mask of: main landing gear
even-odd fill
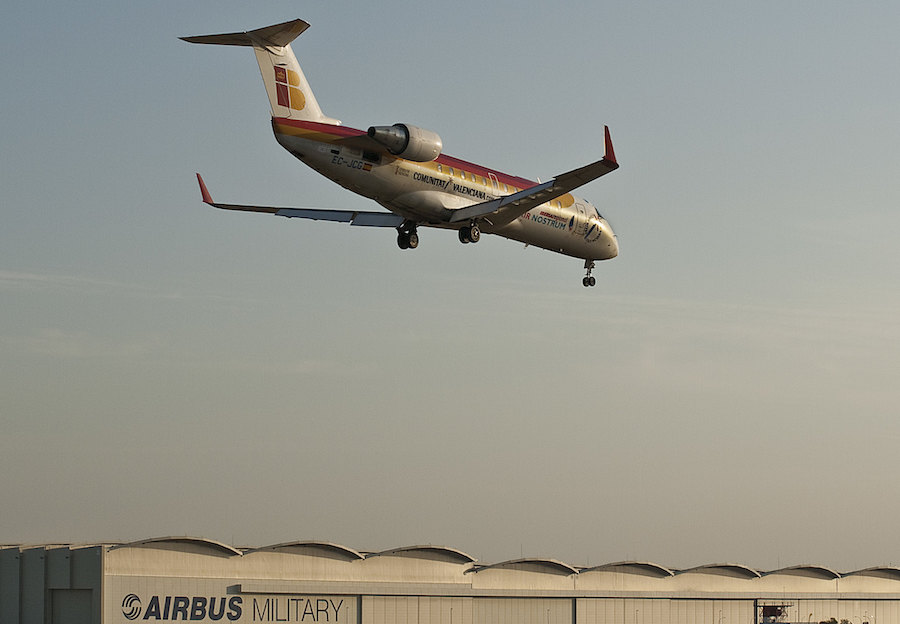
[[[584,287],[593,287],[596,283],[596,279],[590,274],[595,265],[593,260],[586,260],[585,263],[586,275],[582,281]]]
[[[458,232],[460,242],[465,244],[470,243],[477,243],[480,239],[480,230],[474,222],[471,225],[460,228]]]
[[[398,234],[397,243],[400,249],[415,249],[419,243],[416,224],[412,222],[404,222],[401,226],[397,228]]]

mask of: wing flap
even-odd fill
[[[273,214],[280,216],[291,218],[300,218],[316,220],[351,223],[355,214],[353,211],[334,210],[308,209],[282,208]]]
[[[372,212],[357,212],[350,225],[369,227],[390,227],[397,228],[403,223],[405,219],[398,215],[392,213]]]
[[[285,217],[348,223],[355,226],[376,227],[388,227],[397,228],[404,222],[404,218],[398,215],[387,212],[340,210],[277,207],[220,203],[214,202],[202,178],[198,172],[197,177],[201,192],[203,202],[217,208],[229,210],[245,211],[267,213]]]
[[[301,209],[283,208],[274,213],[278,216],[293,218],[301,218],[336,222],[349,223],[354,226],[371,227],[398,227],[404,222],[404,218],[398,215],[386,212],[312,209]]]

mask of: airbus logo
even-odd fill
[[[129,621],[140,619],[146,621],[168,621],[172,620],[213,621],[225,620],[234,622],[240,619],[243,611],[242,605],[243,599],[239,596],[224,597],[186,596],[162,596],[154,595],[149,599],[145,610],[140,597],[133,592],[125,596],[122,602],[122,614]]]
[[[122,610],[124,617],[128,620],[134,620],[138,618],[142,611],[142,604],[140,599],[137,595],[132,593],[125,596],[122,602]]]

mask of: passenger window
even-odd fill
[[[451,167],[448,168],[449,174],[449,175],[453,176],[454,174],[454,169]]]
[[[440,173],[442,173],[443,169],[441,164],[438,164],[437,167],[437,171]]]

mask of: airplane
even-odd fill
[[[322,111],[289,44],[309,28],[308,22],[298,19],[249,31],[180,38],[188,43],[253,47],[271,106],[273,135],[281,146],[312,169],[353,192],[373,200],[390,212],[277,207],[233,204],[214,202],[202,177],[197,174],[203,202],[219,209],[260,212],[287,217],[348,223],[353,225],[396,229],[398,247],[411,250],[419,245],[418,226],[456,230],[461,243],[477,243],[484,232],[584,260],[584,287],[596,286],[596,279],[591,274],[596,262],[618,256],[617,236],[593,204],[569,192],[618,168],[608,126],[604,127],[605,154],[600,160],[557,176],[546,182],[535,182],[443,154],[442,139],[435,132],[406,123],[372,126],[365,131],[343,126],[339,120],[328,117]]]

